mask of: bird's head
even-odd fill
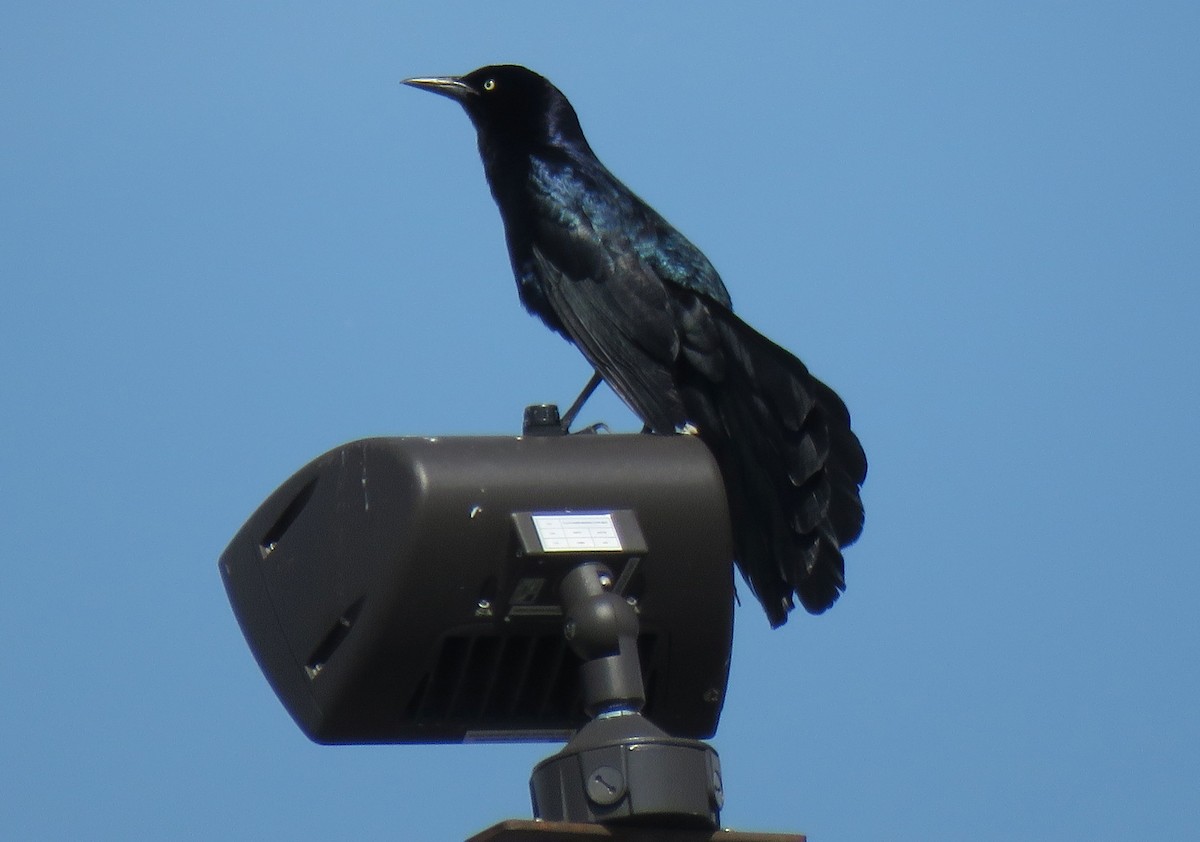
[[[517,65],[494,65],[480,68],[462,76],[412,78],[403,80],[404,84],[443,95],[460,103],[483,138],[535,145],[566,140],[586,143],[573,108],[563,94],[548,80],[527,68]]]

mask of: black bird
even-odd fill
[[[503,221],[513,270],[524,306],[578,347],[597,373],[567,415],[568,422],[602,377],[653,433],[696,433],[712,451],[720,467],[731,512],[737,564],[775,627],[785,622],[795,593],[808,611],[819,614],[833,604],[845,586],[841,549],[858,538],[864,521],[859,489],[866,475],[866,459],[843,401],[791,354],[762,336],[733,314],[729,294],[715,269],[697,248],[611,174],[592,152],[569,100],[547,80],[522,66],[487,66],[460,77],[412,78],[404,83],[449,97],[462,105],[475,127],[486,176]]]

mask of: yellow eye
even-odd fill
[[[495,89],[496,83],[494,79],[487,79],[483,84],[483,89],[486,91],[491,91]]]

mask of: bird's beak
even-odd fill
[[[478,95],[478,91],[467,83],[460,77],[437,77],[411,78],[402,80],[403,84],[442,95],[461,102],[472,96]]]

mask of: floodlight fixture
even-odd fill
[[[303,732],[318,743],[425,743],[493,740],[564,739],[601,712],[586,708],[582,658],[566,639],[560,585],[583,562],[600,562],[611,572],[611,594],[629,608],[639,628],[631,641],[644,690],[642,712],[674,737],[706,738],[715,731],[724,697],[732,632],[732,564],[728,514],[718,468],[703,444],[692,436],[544,434],[534,418],[522,436],[372,438],[341,445],[308,464],[273,492],[239,531],[220,558],[219,569],[239,624],[268,681]]]

